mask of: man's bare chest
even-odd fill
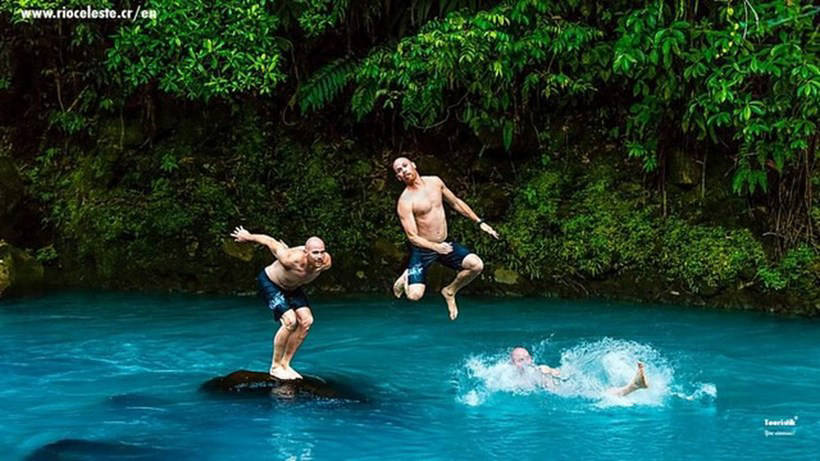
[[[434,210],[442,208],[442,193],[438,190],[431,190],[431,188],[425,188],[412,194],[409,198],[412,204],[413,214],[418,217],[423,216]]]

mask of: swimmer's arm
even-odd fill
[[[557,376],[555,377],[560,376],[560,371],[557,369],[544,365],[538,365],[538,368],[541,372],[542,373],[546,375]]]
[[[439,244],[426,239],[418,234],[417,225],[412,210],[412,202],[400,199],[397,206],[397,211],[403,228],[410,242],[415,246],[436,251]]]
[[[475,222],[479,222],[480,219],[476,213],[462,200],[455,195],[445,184],[441,179],[436,177],[440,182],[442,189],[442,194],[445,200],[459,213]],[[498,233],[488,224],[482,221],[480,228],[497,239],[499,238]]]

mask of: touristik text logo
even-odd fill
[[[797,415],[790,418],[772,419],[764,418],[763,422],[764,424],[764,434],[766,437],[777,436],[794,436],[796,432],[797,420],[799,419]]]

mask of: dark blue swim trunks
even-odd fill
[[[467,255],[472,252],[456,241],[448,242],[452,245],[453,251],[447,254],[440,254],[432,250],[425,249],[410,245],[410,258],[408,264],[408,284],[412,284],[425,283],[427,269],[436,261],[455,270],[461,270],[463,261]]]
[[[301,288],[293,290],[286,290],[274,283],[267,275],[266,271],[263,269],[259,274],[257,278],[259,291],[259,295],[263,298],[267,306],[273,313],[275,320],[278,322],[283,314],[291,309],[297,309],[303,307],[310,307],[306,296]]]

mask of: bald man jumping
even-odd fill
[[[443,201],[447,202],[457,211],[477,224],[481,230],[498,240],[499,234],[482,219],[462,200],[451,191],[438,176],[419,176],[415,163],[405,157],[399,157],[394,160],[392,167],[398,180],[405,184],[405,188],[398,200],[397,209],[401,224],[410,243],[410,255],[408,267],[393,284],[394,295],[398,298],[404,293],[409,300],[418,301],[423,295],[426,288],[426,270],[436,261],[457,271],[456,279],[440,290],[447,304],[450,319],[455,320],[459,314],[455,297],[458,291],[469,283],[483,271],[483,262],[478,256],[459,243],[452,240],[448,242],[448,230]]]
[[[310,237],[303,246],[289,248],[284,242],[263,234],[251,234],[240,225],[230,234],[238,242],[254,242],[267,246],[276,258],[272,264],[264,268],[257,277],[260,294],[273,314],[275,321],[282,323],[274,337],[272,363],[269,371],[270,375],[279,379],[299,379],[303,377],[291,367],[290,363],[295,353],[306,337],[313,322],[313,318],[307,298],[301,287],[316,279],[318,275],[331,267],[331,255],[325,251],[324,241],[317,237]]]

